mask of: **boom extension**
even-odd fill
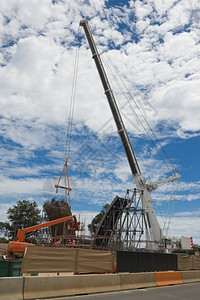
[[[128,136],[116,102],[114,95],[112,91],[106,74],[98,52],[92,35],[87,20],[81,20],[80,22],[80,26],[83,26],[93,57],[94,60],[101,80],[103,85],[104,91],[108,101],[115,121],[118,131],[118,133],[121,139],[131,170],[133,176],[137,175],[141,173],[134,153]]]

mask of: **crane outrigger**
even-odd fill
[[[147,182],[140,169],[135,155],[126,129],[123,122],[120,112],[118,107],[112,90],[99,54],[96,46],[91,32],[88,24],[88,20],[81,20],[80,23],[84,30],[92,53],[92,58],[94,59],[108,102],[115,122],[117,127],[118,133],[121,139],[122,144],[127,157],[128,162],[136,185],[136,187],[142,197],[142,209],[146,216],[148,230],[146,234],[146,250],[154,250],[156,251],[163,248],[163,243],[164,239],[163,234],[161,229],[152,203],[151,196],[151,192],[157,189],[159,185],[164,183],[171,182],[182,177],[177,172],[168,178],[160,181],[152,182]]]

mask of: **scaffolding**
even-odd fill
[[[97,231],[94,243],[97,247],[104,248],[112,248],[120,250],[126,250],[135,251],[144,249],[144,250],[148,249],[148,244],[156,242],[149,239],[150,233],[150,225],[147,212],[143,207],[143,191],[137,190],[136,188],[132,190],[127,190],[125,197],[123,198],[116,196],[102,219]]]

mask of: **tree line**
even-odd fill
[[[39,224],[42,222],[41,213],[37,203],[35,201],[31,202],[28,200],[19,200],[16,204],[11,207],[7,210],[7,215],[8,221],[4,222],[0,222],[0,242],[7,242],[11,240],[14,240],[17,234],[17,230],[20,228],[25,228]],[[52,197],[51,201],[46,201],[43,206],[46,212],[47,210],[51,220],[60,218],[69,215],[71,215],[71,211],[64,200],[59,200],[59,201]],[[93,218],[91,222],[88,226],[88,230],[92,233],[96,233],[96,231],[101,220],[106,211],[110,204],[105,204],[100,212]]]

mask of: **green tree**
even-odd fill
[[[200,254],[200,246],[196,245],[195,245],[193,249],[195,252],[199,252]]]
[[[107,202],[103,207],[101,211],[93,218],[91,223],[88,226],[88,230],[89,228],[90,233],[96,233],[97,227],[98,229],[99,224],[107,210],[110,205]]]
[[[40,214],[40,210],[36,202],[31,202],[27,200],[19,200],[16,205],[14,205],[8,209],[7,213],[9,222],[1,222],[0,226],[1,230],[4,230],[4,236],[6,236],[11,239],[13,239],[16,237],[17,231],[20,228],[25,228],[38,224],[41,220]]]
[[[4,234],[5,230],[5,222],[0,222],[0,234]]]
[[[4,237],[5,239],[6,235],[8,238],[9,234],[9,233],[11,229],[11,228],[10,224],[7,222],[0,222],[0,234],[5,236]]]

